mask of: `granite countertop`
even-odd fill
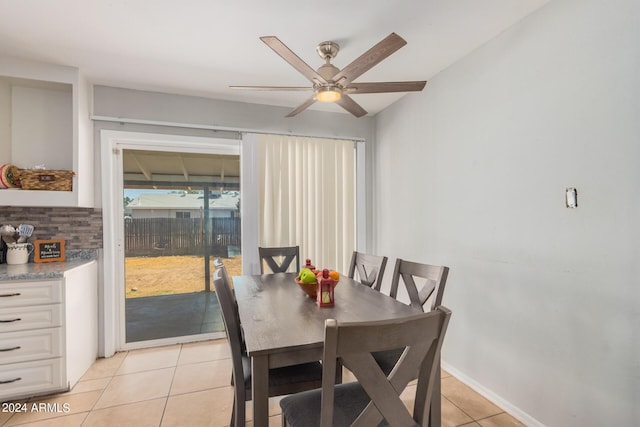
[[[62,278],[65,272],[98,259],[96,250],[68,250],[65,255],[67,260],[59,262],[39,263],[30,262],[26,264],[11,265],[5,264],[0,264],[0,281],[21,280],[48,279]]]

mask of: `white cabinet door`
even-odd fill
[[[53,328],[13,332],[0,334],[0,364],[6,364],[51,358],[62,356],[62,349],[63,345],[61,327]]]
[[[61,308],[61,304],[46,305],[26,307],[18,307],[0,308],[0,333],[24,330],[29,330],[41,328],[48,328],[61,326],[62,322]]]
[[[62,283],[59,279],[55,281],[13,281],[0,283],[0,308],[50,304],[62,302]]]
[[[0,399],[4,399],[10,397],[12,399],[33,395],[35,393],[40,394],[49,391],[53,391],[62,390],[66,388],[65,384],[63,380],[64,366],[62,358],[56,358],[37,361],[4,365],[0,366]]]

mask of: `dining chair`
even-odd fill
[[[420,309],[423,311],[431,311],[442,304],[443,295],[449,270],[447,266],[438,266],[413,262],[397,258],[393,274],[390,293],[390,297],[397,298],[399,286],[401,278],[410,300],[409,305]],[[402,349],[397,349],[373,353],[373,356],[385,373],[389,373],[402,353]],[[431,299],[431,305],[425,310],[425,304]],[[422,286],[416,284],[423,282]]]
[[[226,282],[226,286],[229,290],[228,291],[229,298],[231,302],[230,304],[232,308],[227,310],[227,312],[234,316],[235,324],[237,324],[240,331],[241,344],[242,352],[245,353],[245,348],[243,335],[237,304],[235,293],[231,285],[225,265],[219,257],[214,258],[214,266],[216,271],[221,270],[221,275],[225,278]],[[224,310],[222,310],[222,304],[220,304],[223,317],[224,322]],[[221,297],[217,294],[218,299]],[[214,272],[214,278],[215,276],[215,271]]]
[[[300,272],[299,246],[294,246],[292,247],[258,247],[260,263],[260,270],[261,274],[265,274],[264,268],[265,262],[270,269],[274,273],[286,272],[290,267],[293,261],[295,261],[295,272]]]
[[[449,270],[447,266],[439,266],[413,262],[397,258],[392,279],[390,297],[397,298],[399,284],[401,278],[410,301],[410,305],[425,311],[424,305],[431,299],[431,304],[427,312],[442,304],[443,295]],[[423,286],[418,286],[416,282],[416,277],[424,281]]]
[[[214,273],[214,280],[215,293],[221,309],[229,346],[231,351],[232,367],[232,384],[234,388],[234,398],[230,425],[236,427],[245,426],[246,418],[246,403],[252,399],[251,380],[251,359],[246,353],[240,325],[237,304],[230,285],[226,269],[223,265],[217,264]],[[322,383],[322,364],[318,361],[273,369],[269,370],[269,397],[278,396],[318,388]]]
[[[283,426],[297,427],[362,426],[376,426],[384,420],[386,425],[425,426],[429,423],[433,387],[439,372],[437,366],[443,341],[451,313],[446,307],[440,306],[434,311],[396,320],[343,323],[330,319],[326,320],[323,356],[323,380],[321,389],[303,392],[285,397],[280,401]],[[371,352],[395,348],[399,346],[406,348],[391,374],[384,373],[371,356]],[[354,374],[356,381],[337,385],[333,383],[338,357],[342,364]],[[417,378],[412,412],[405,406],[400,396],[409,382]]]
[[[379,291],[381,290],[383,276],[386,266],[387,260],[387,256],[377,256],[354,251],[351,260],[348,277],[354,279],[357,272],[357,277],[360,282]]]

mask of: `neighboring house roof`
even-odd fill
[[[150,193],[146,194],[142,194],[127,205],[126,208],[134,210],[139,209],[201,209],[204,205],[204,196],[200,193],[175,193],[159,194]],[[210,209],[227,210],[238,210],[239,192],[224,192],[217,198],[210,198],[209,203]]]

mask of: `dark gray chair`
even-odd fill
[[[237,305],[234,294],[231,288],[226,270],[222,264],[216,261],[215,265],[214,280],[215,292],[220,306],[230,348],[232,361],[232,383],[234,387],[234,399],[230,425],[236,427],[245,426],[246,418],[246,402],[251,400],[251,360],[246,353],[241,331]],[[320,362],[312,362],[303,364],[269,370],[269,396],[278,396],[317,388],[321,386],[322,380],[322,366]]]
[[[444,266],[436,266],[408,261],[401,259],[397,259],[392,279],[390,297],[397,298],[399,286],[401,279],[409,297],[411,306],[421,309],[423,311],[431,311],[442,304],[443,295],[449,270],[449,268]],[[385,373],[389,373],[402,353],[402,349],[396,349],[383,352],[374,353],[374,357]],[[424,283],[420,288],[416,282],[416,278],[423,279]],[[431,304],[425,309],[425,304],[430,300]]]
[[[351,260],[348,276],[350,278],[355,279],[368,286],[379,291],[381,290],[383,276],[386,266],[387,260],[387,256],[377,256],[354,251]]]
[[[333,319],[326,320],[323,360],[324,370],[322,388],[285,397],[280,402],[283,426],[298,427],[308,427],[377,426],[382,425],[401,426],[427,426],[430,418],[431,399],[435,382],[439,374],[438,362],[443,341],[451,313],[447,308],[441,306],[432,312],[420,314],[400,320],[346,323],[339,323]],[[391,374],[385,375],[372,357],[371,352],[396,348],[400,346],[405,349]],[[335,370],[340,366],[335,362],[338,360],[356,376],[357,382],[334,385]],[[417,377],[413,411],[409,412],[400,398],[407,384]]]
[[[264,267],[265,263],[273,273],[286,272],[295,260],[295,272],[300,272],[299,246],[294,246],[292,247],[258,247],[261,274],[265,274]]]
[[[449,271],[449,267],[432,265],[408,261],[401,259],[397,259],[392,279],[390,296],[396,299],[401,278],[410,300],[410,305],[425,311],[424,307],[427,301],[431,300],[431,305],[426,311],[430,311],[442,304],[443,295]],[[424,285],[419,289],[414,278],[421,278],[425,280]]]

